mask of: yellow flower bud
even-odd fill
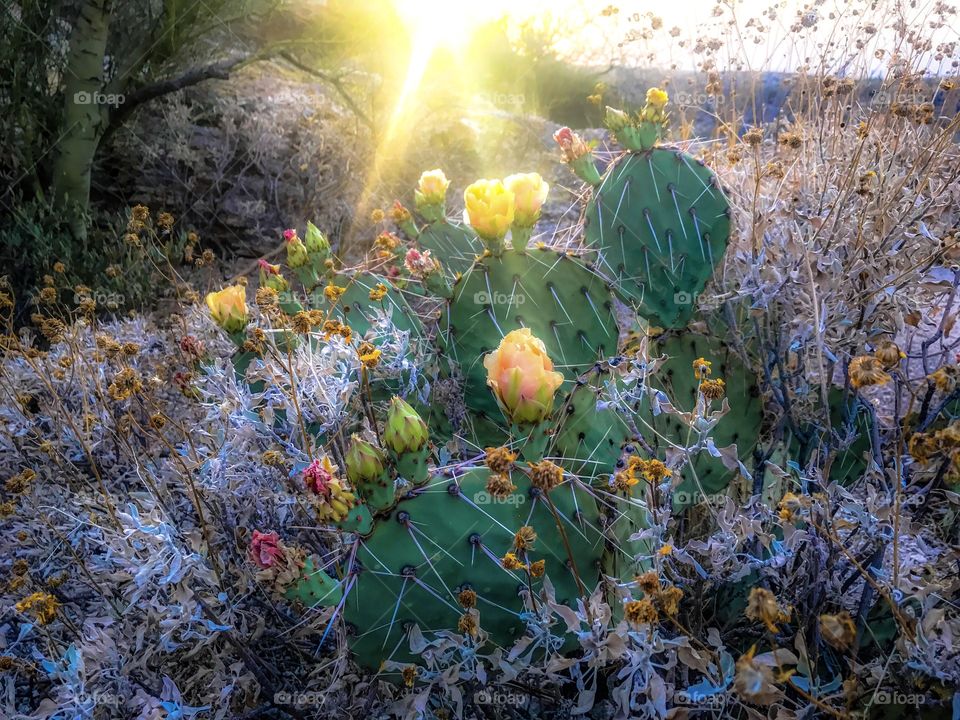
[[[538,220],[549,190],[549,184],[536,172],[532,173],[510,175],[504,181],[504,187],[514,195],[514,225],[524,228],[532,228]]]
[[[418,207],[422,204],[444,204],[446,193],[450,183],[441,169],[430,170],[423,172],[419,180],[418,188],[415,195]]]

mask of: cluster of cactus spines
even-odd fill
[[[445,217],[447,181],[441,171],[424,172],[415,196],[418,220],[398,202],[388,214],[409,243],[388,232],[378,238],[380,276],[335,270],[327,241],[310,225],[304,241],[287,232],[288,261],[317,307],[358,338],[370,330],[375,307],[390,307],[395,326],[426,339],[434,334],[405,298],[420,293],[440,299],[435,349],[450,365],[437,367],[462,382],[469,435],[448,463],[449,435],[430,433],[415,407],[397,396],[377,418],[387,398],[368,393],[362,417],[344,430],[357,432],[343,452],[343,474],[327,460],[315,461],[309,482],[318,519],[345,532],[348,558],[338,566],[335,582],[310,558],[285,592],[306,605],[327,604],[348,623],[351,648],[368,668],[410,657],[406,629],[416,623],[423,631],[456,630],[476,644],[508,645],[536,613],[543,575],[548,575],[559,599],[568,603],[591,592],[602,573],[628,581],[651,557],[650,540],[631,541],[649,522],[644,495],[673,474],[661,460],[639,458],[651,454],[667,458],[678,449],[694,452],[691,464],[677,471],[700,492],[716,492],[733,474],[713,457],[713,448],[736,443],[749,451],[759,434],[760,404],[755,382],[718,341],[675,330],[642,339],[648,360],[625,358],[613,305],[614,293],[633,301],[650,324],[676,329],[693,314],[692,302],[725,250],[730,221],[726,201],[709,171],[685,155],[653,146],[665,119],[662,97],[655,92],[637,118],[611,113],[611,125],[630,152],[599,176],[589,146],[567,128],[556,134],[566,161],[595,191],[586,215],[586,236],[599,258],[590,264],[572,252],[528,245],[548,188],[536,173],[475,182],[466,189],[464,226]],[[663,410],[670,403],[711,424],[709,443]],[[216,302],[218,321],[240,345],[247,321]],[[623,363],[660,366],[628,391],[619,366]],[[279,292],[283,275],[269,265],[260,283]],[[717,412],[725,394],[736,407],[736,419]],[[280,305],[287,314],[300,314],[300,307]],[[716,375],[707,379],[711,358]]]

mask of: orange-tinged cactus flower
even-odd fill
[[[549,191],[549,184],[536,172],[530,173],[519,173],[508,176],[503,183],[507,190],[514,194],[514,225],[523,228],[532,228],[539,219],[541,210]]]
[[[206,303],[213,319],[222,329],[231,334],[243,331],[247,324],[249,317],[245,297],[245,289],[242,285],[227,286],[220,291],[207,294]]]
[[[553,364],[542,341],[535,337],[527,327],[509,332],[501,341],[498,348],[484,357],[484,366],[487,371],[487,384],[492,389],[505,413],[515,424],[536,424],[546,419],[552,411],[555,393],[563,382],[563,375],[553,369]]]
[[[484,240],[497,242],[502,241],[515,217],[515,198],[513,192],[507,189],[502,181],[498,179],[491,180],[481,179],[468,186],[464,192],[465,208],[464,214],[465,220],[478,234]]]

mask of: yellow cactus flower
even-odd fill
[[[503,239],[514,220],[515,212],[515,198],[513,193],[505,187],[503,181],[481,179],[468,186],[464,192],[465,208],[464,216],[466,221],[484,240],[499,241]]]
[[[419,180],[418,188],[415,195],[418,206],[424,203],[429,204],[444,204],[446,193],[450,183],[441,169],[436,169],[423,172]]]
[[[505,188],[514,194],[514,226],[526,228],[532,228],[538,220],[549,190],[549,184],[537,173],[521,173],[508,176],[504,181]]]
[[[546,419],[552,410],[555,393],[563,382],[563,375],[553,370],[553,364],[542,341],[532,335],[528,327],[509,332],[501,341],[497,349],[484,357],[484,366],[487,371],[487,384],[492,389],[505,412],[514,424],[538,423]]]
[[[659,110],[663,110],[669,99],[668,93],[662,89],[655,87],[648,89],[646,95],[646,104],[652,108]]]
[[[243,331],[247,324],[249,317],[245,298],[246,294],[244,286],[234,285],[206,295],[206,303],[213,319],[222,329],[231,334]]]

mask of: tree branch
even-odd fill
[[[371,132],[375,132],[375,127],[372,121],[349,94],[343,86],[340,78],[323,72],[302,63],[288,52],[281,52],[279,56],[299,70],[317,78],[330,85],[334,88],[350,109],[357,117]]]
[[[157,98],[195,85],[209,79],[229,79],[231,73],[239,68],[267,57],[269,53],[259,52],[240,55],[203,66],[190,69],[178,76],[157,81],[139,88],[124,97],[124,102],[111,113],[109,119],[110,130],[119,126],[141,105]]]

